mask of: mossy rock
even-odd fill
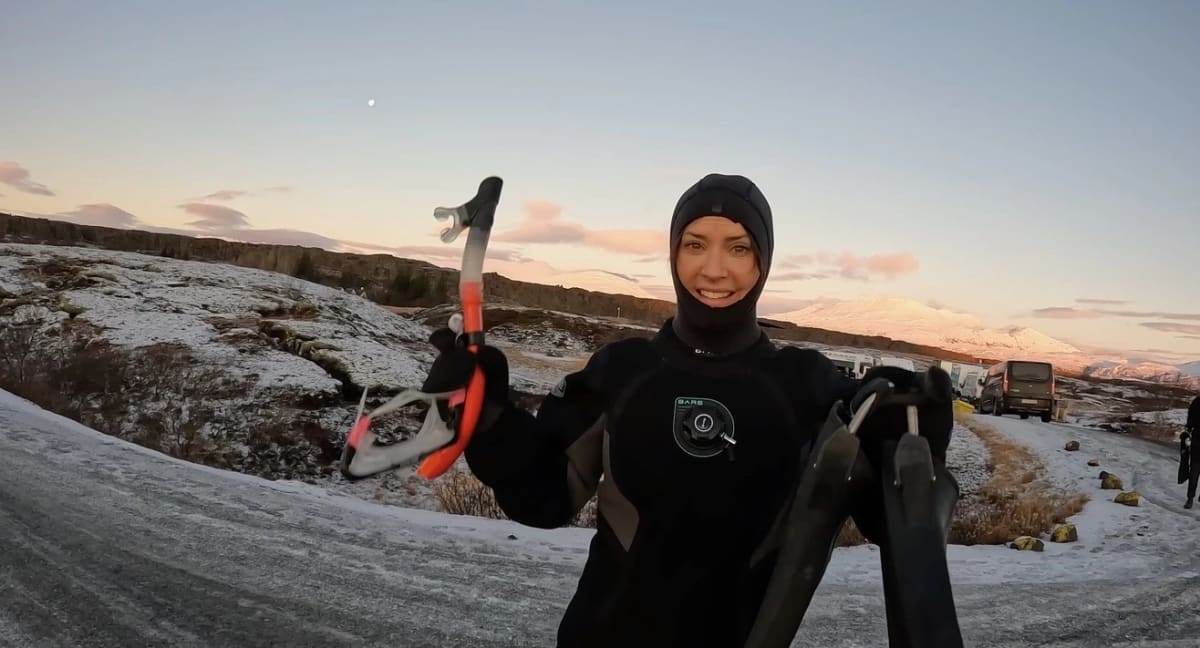
[[[1040,552],[1044,551],[1044,544],[1042,540],[1029,536],[1021,536],[1012,541],[1009,546],[1011,548],[1023,551],[1033,551]]]
[[[1065,450],[1070,451],[1078,451],[1080,448],[1080,443],[1076,440],[1072,440],[1067,442],[1065,446]]]
[[[1114,502],[1129,506],[1138,507],[1140,500],[1140,494],[1136,491],[1130,491],[1128,492],[1121,492],[1114,498]]]
[[[1051,541],[1058,543],[1073,542],[1078,541],[1078,534],[1075,524],[1064,523],[1055,528],[1051,536]]]
[[[1100,463],[1098,459],[1090,459],[1087,463],[1088,466],[1095,467],[1100,465]]]
[[[1122,479],[1112,473],[1105,473],[1101,480],[1101,488],[1108,490],[1120,490],[1124,489]]]

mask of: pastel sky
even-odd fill
[[[0,13],[0,211],[88,222],[337,247],[343,240],[363,249],[446,255],[431,209],[468,199],[483,176],[497,174],[506,181],[489,268],[531,279],[574,270],[604,270],[634,281],[631,291],[669,297],[664,232],[678,194],[708,171],[746,174],[760,185],[775,212],[777,251],[763,314],[796,308],[815,298],[904,297],[972,313],[993,326],[1026,325],[1081,346],[1146,351],[1181,359],[1200,357],[1200,5],[1192,1],[867,3],[547,2],[47,2],[8,4]]]

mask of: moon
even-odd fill
[[[367,102],[368,107],[372,107],[375,105],[375,101],[372,97],[372,99],[369,99]]]

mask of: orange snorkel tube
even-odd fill
[[[442,232],[442,241],[448,243],[454,240],[463,229],[468,229],[468,239],[464,249],[459,289],[463,320],[463,332],[470,352],[477,353],[484,342],[483,323],[483,292],[482,269],[490,233],[503,184],[502,179],[492,176],[482,181],[475,197],[460,207],[435,209],[435,219],[444,220],[453,216],[456,223]],[[482,410],[485,382],[483,371],[477,366],[463,396],[463,409],[454,442],[432,453],[421,462],[416,474],[428,479],[437,478],[451,467],[469,444]],[[459,403],[456,397],[449,402],[452,407]]]
[[[467,386],[454,392],[431,394],[415,389],[406,389],[369,413],[364,414],[367,390],[363,391],[354,425],[347,438],[340,461],[340,471],[347,480],[357,480],[419,462],[417,474],[427,479],[433,479],[443,474],[457,461],[471,440],[482,411],[485,381],[482,369],[476,368]],[[443,242],[452,242],[465,228],[470,230],[463,257],[460,281],[460,297],[462,305],[462,333],[470,351],[477,354],[484,342],[482,269],[491,228],[502,187],[501,178],[489,177],[482,182],[475,197],[457,208],[437,208],[433,214],[438,220],[454,219],[453,224],[441,232]],[[431,404],[420,431],[405,439],[387,444],[376,443],[380,438],[371,428],[372,419],[421,401]],[[446,400],[454,413],[461,403],[461,415],[447,423],[441,419],[435,402]]]

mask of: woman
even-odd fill
[[[501,508],[516,522],[545,529],[563,526],[595,494],[598,498],[597,532],[575,594],[559,626],[558,646],[741,646],[746,639],[771,573],[773,555],[754,565],[749,562],[791,490],[801,458],[836,402],[849,402],[860,383],[841,375],[827,358],[812,349],[776,348],[759,327],[755,311],[771,265],[774,240],[771,209],[761,191],[745,177],[710,174],[688,189],[678,201],[670,225],[671,267],[678,309],[652,339],[630,338],[600,348],[583,369],[567,376],[546,396],[536,416],[509,403],[507,362],[500,350],[484,346],[477,359],[487,378],[485,413],[464,456],[476,477],[492,489]],[[444,328],[430,339],[441,351],[422,390],[444,393],[464,385],[477,360]],[[921,413],[921,428],[943,461],[952,423],[948,397],[944,406]],[[903,412],[881,412],[859,431],[864,444],[904,429]],[[854,519],[873,542],[883,541],[879,503],[861,502]]]

